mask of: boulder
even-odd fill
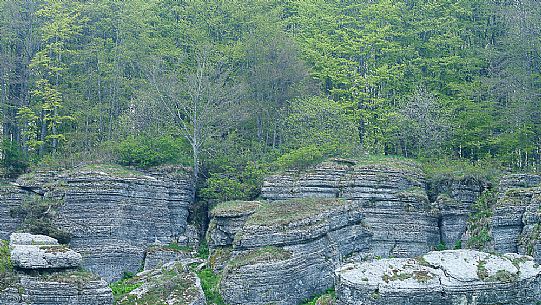
[[[10,236],[10,245],[11,247],[19,245],[59,245],[58,240],[49,236],[43,235],[36,235],[28,233],[12,233]]]
[[[531,257],[514,254],[496,255],[470,250],[449,250],[451,251],[432,252],[416,258],[407,258],[385,259],[347,264],[336,270],[337,284],[336,289],[338,304],[345,305],[415,305],[419,304],[430,305],[489,305],[498,304],[519,305],[536,304],[540,297],[541,267],[535,263]]]
[[[23,269],[60,269],[75,268],[81,265],[82,258],[80,254],[62,245],[17,245],[12,247],[11,254],[11,261],[15,267]]]

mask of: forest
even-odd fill
[[[429,166],[489,171],[541,171],[541,6],[537,0],[204,0],[0,0],[0,121],[2,176],[15,176],[31,169],[46,167],[67,167],[98,161],[142,168],[165,164],[192,166],[200,197],[215,200],[250,199],[257,197],[262,175],[275,170],[305,167],[332,156],[346,158],[393,156],[397,158],[413,158]]]

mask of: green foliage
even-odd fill
[[[10,256],[9,241],[0,240],[0,291],[9,286],[17,282],[18,277],[13,271],[13,266],[11,262]]]
[[[129,273],[125,273],[122,279],[116,282],[111,283],[109,286],[111,288],[115,302],[117,301],[127,294],[136,289],[138,288],[143,284],[140,282],[136,282],[132,281],[134,274]]]
[[[180,164],[189,165],[191,161],[190,151],[184,139],[176,139],[170,136],[155,137],[147,136],[131,136],[117,144],[116,151],[118,158],[118,162],[123,165],[135,166],[144,168],[154,166],[165,164]]]
[[[14,208],[10,211],[12,217],[23,219],[23,223],[18,229],[19,231],[34,234],[46,235],[57,239],[62,244],[68,244],[71,238],[70,234],[58,228],[54,223],[54,219],[56,215],[56,210],[62,201],[53,199],[43,198],[39,196],[35,196],[32,198],[24,201],[22,205]]]
[[[422,159],[421,161],[422,167],[429,180],[435,181],[447,179],[458,179],[473,178],[482,181],[489,181],[496,182],[502,174],[503,170],[500,163],[496,160],[492,159],[482,159],[474,162],[462,159],[451,159],[443,157],[444,158],[432,159]]]
[[[1,160],[6,176],[11,177],[16,176],[26,171],[30,164],[30,161],[28,157],[20,147],[18,143],[7,139],[3,139],[1,148],[0,149],[2,158]]]
[[[334,145],[330,144],[316,145],[318,144],[313,144],[307,146],[301,147],[284,154],[276,160],[275,165],[278,169],[284,170],[289,169],[304,169],[317,164],[323,161],[331,156],[335,156],[339,150],[338,144]]]
[[[315,297],[311,300],[304,303],[301,304],[303,305],[334,305],[336,300],[336,293],[334,289],[329,289],[324,293]]]
[[[196,272],[201,281],[201,285],[203,289],[208,304],[225,305],[224,301],[223,301],[219,291],[220,277],[211,270],[206,268]]]
[[[13,267],[11,263],[10,256],[9,243],[8,241],[0,240],[0,275],[2,275],[12,271]]]
[[[268,171],[257,164],[251,163],[238,169],[228,166],[223,166],[220,173],[211,173],[209,178],[206,181],[206,186],[200,190],[200,196],[203,198],[218,201],[243,200],[250,200],[256,198],[259,194],[263,179],[265,175]]]
[[[486,250],[492,240],[491,233],[491,221],[493,214],[493,207],[496,201],[496,190],[488,190],[484,191],[472,207],[474,212],[471,215],[468,221],[468,229],[470,232],[470,237],[467,242],[467,247],[475,249]]]
[[[435,250],[438,251],[442,251],[447,250],[447,248],[446,244],[442,241],[437,245],[436,244]]]

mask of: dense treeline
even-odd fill
[[[486,160],[512,170],[538,170],[541,163],[541,7],[536,0],[441,0],[433,1],[399,0],[356,1],[320,0],[233,0],[229,1],[117,0],[0,0],[0,82],[2,156],[5,172],[14,173],[32,164],[77,164],[91,159],[144,167],[164,163],[179,163],[194,166],[196,175],[202,179],[202,195],[232,198],[256,196],[258,176],[273,167],[302,166],[330,155],[386,154],[425,159],[461,159],[473,163]]]

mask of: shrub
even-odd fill
[[[340,144],[331,144],[319,145],[313,144],[296,149],[295,149],[282,155],[276,160],[275,164],[277,168],[282,170],[291,169],[304,169],[317,164],[332,156],[337,156],[341,155]]]
[[[201,281],[201,285],[205,295],[208,304],[225,305],[224,301],[223,301],[221,296],[219,290],[220,277],[213,272],[212,270],[208,269],[203,269],[199,271],[198,270],[197,274]]]
[[[165,164],[180,164],[187,165],[191,164],[191,155],[189,146],[184,139],[173,138],[172,136],[151,137],[149,136],[132,136],[118,143],[115,150],[119,164],[140,167],[144,168],[154,166]]]
[[[0,151],[1,149],[1,164],[5,171],[5,176],[11,177],[16,176],[26,171],[30,164],[29,159],[22,150],[17,142],[4,139],[1,144]]]
[[[25,200],[22,205],[12,209],[10,212],[11,216],[23,219],[23,223],[19,230],[19,231],[50,236],[58,240],[60,243],[65,244],[69,243],[71,237],[69,233],[59,229],[54,223],[54,218],[56,214],[56,208],[63,202],[60,200],[47,199],[36,196],[34,198]]]

